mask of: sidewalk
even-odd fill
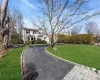
[[[75,66],[64,78],[63,80],[100,80],[100,74],[95,73],[97,72],[92,72],[92,71],[78,66]]]

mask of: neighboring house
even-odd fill
[[[49,42],[49,37],[45,34],[44,33],[42,30],[30,28],[24,28],[23,26],[22,31],[22,38],[24,42],[28,41],[37,40],[37,38],[41,38],[43,40],[47,41],[48,44]]]

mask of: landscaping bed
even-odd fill
[[[65,60],[69,60],[73,62],[74,62],[87,66],[96,68],[100,70],[100,47],[99,47],[92,45],[77,44],[68,44],[64,45],[58,45],[56,46],[57,50],[53,50],[51,47],[47,47],[47,50],[53,54],[62,58],[67,59]]]

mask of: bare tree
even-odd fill
[[[10,24],[9,31],[9,40],[11,44],[11,36],[15,36],[18,35],[20,40],[22,37],[22,28],[24,23],[23,22],[23,16],[19,10],[14,8],[12,10],[8,11],[8,14],[10,18],[10,22],[9,26]]]
[[[16,22],[15,16],[12,14],[14,14],[12,10],[8,9],[7,17],[8,15],[10,17],[9,30],[9,45],[13,44],[11,42],[11,36],[16,34],[15,24]]]
[[[6,17],[7,11],[8,1],[10,0],[3,0],[1,7],[1,12],[0,10],[1,14],[0,20],[1,28],[4,28],[4,22]]]
[[[16,21],[16,27],[17,33],[21,34],[21,31],[24,23],[23,22],[23,16],[19,10],[17,9],[14,10]]]
[[[40,19],[40,17],[38,17],[38,25],[32,18],[31,22],[33,25],[34,26],[38,28],[40,30],[42,30],[44,35],[48,35],[48,31],[49,31],[46,24],[46,19]]]
[[[23,21],[23,16],[19,10],[14,8],[10,10],[8,10],[8,14],[7,14],[10,18],[10,23],[11,33],[14,34],[18,34],[16,33],[21,34],[21,30],[23,26],[24,22]]]
[[[7,47],[7,43],[8,31],[8,27],[5,26],[9,26],[6,24],[9,22],[5,21],[7,13],[8,1],[10,0],[3,0],[1,7],[0,14],[1,12],[0,19],[0,36],[2,37],[2,41],[4,42],[2,42],[4,47]]]
[[[86,24],[85,31],[89,34],[97,35],[99,32],[98,25],[94,22],[90,22]]]
[[[10,41],[11,43],[11,35],[12,35],[18,32],[20,34],[21,35],[21,29],[23,25],[23,17],[21,13],[20,14],[19,10],[14,9],[13,11],[10,11],[7,9],[8,3],[9,0],[3,0],[1,7],[0,14],[0,36],[2,40],[0,40],[1,41],[3,42],[1,42],[3,47],[6,48],[8,47],[8,42]],[[20,35],[20,38],[22,37]]]
[[[9,26],[9,45],[12,45],[11,38],[14,34],[15,35],[20,34],[19,38],[20,37],[21,39],[22,35],[21,37],[22,31],[21,30],[23,26],[23,17],[21,13],[18,9],[12,8],[14,9],[8,9],[7,13],[7,17],[8,15],[10,19]]]
[[[81,32],[82,28],[82,26],[75,26],[71,29],[70,33],[73,34],[77,34]]]
[[[64,30],[78,23],[88,19],[92,17],[100,14],[100,12],[95,12],[91,14],[90,13],[92,9],[87,8],[87,10],[85,6],[86,4],[87,6],[88,2],[87,0],[74,0],[70,2],[70,0],[41,0],[44,2],[42,2],[44,6],[41,8],[42,12],[43,12],[44,16],[48,18],[48,22],[49,22],[48,26],[51,32],[51,46],[54,47],[56,43],[57,39],[57,35]]]

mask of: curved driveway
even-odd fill
[[[24,51],[25,60],[25,64],[30,64],[30,63],[35,65],[36,70],[38,74],[37,78],[34,80],[62,80],[66,75],[74,66],[75,65],[71,64],[68,62],[63,61],[53,56],[52,56],[45,51],[45,45],[43,46],[32,46],[28,48]]]

